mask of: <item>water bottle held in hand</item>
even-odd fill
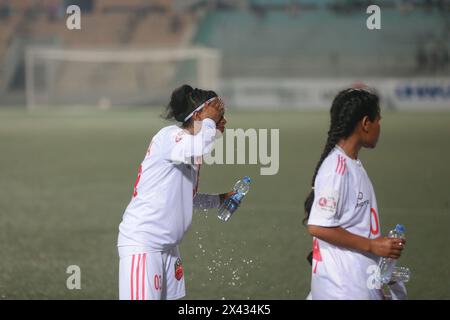
[[[392,274],[396,266],[397,260],[395,259],[383,257],[384,258],[381,258],[378,265],[379,271],[379,275],[381,284],[386,284],[390,282],[392,277]],[[397,225],[394,229],[389,232],[388,237],[391,238],[396,238],[405,239],[405,229],[403,225],[397,224]]]
[[[242,200],[248,192],[250,188],[251,179],[247,176],[242,179],[236,182],[235,186],[233,188],[234,194],[224,201],[224,202],[220,207],[218,213],[218,218],[223,221],[228,221],[239,206]]]
[[[403,282],[405,283],[409,281],[410,279],[410,269],[407,267],[395,267],[392,273],[391,277],[391,281],[398,282]]]

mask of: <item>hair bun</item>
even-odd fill
[[[189,98],[192,94],[194,90],[191,86],[185,84],[175,90],[172,94],[170,104],[173,114],[174,118],[178,121],[183,121],[189,108],[190,103]]]

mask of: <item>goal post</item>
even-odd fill
[[[29,47],[26,52],[25,70],[27,107],[31,110],[36,110],[44,108],[59,108],[81,106],[106,108],[110,106],[160,106],[166,104],[173,89],[182,84],[187,83],[193,86],[217,91],[219,84],[221,57],[220,52],[214,49],[194,47],[190,48],[161,49],[73,49]]]

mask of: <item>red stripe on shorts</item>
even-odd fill
[[[143,263],[142,280],[142,300],[145,300],[145,273],[146,257],[146,253],[144,253],[143,258]]]
[[[139,300],[139,267],[141,256],[141,254],[139,254],[138,257],[137,267],[136,274],[136,300]]]

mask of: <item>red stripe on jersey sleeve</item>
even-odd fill
[[[346,165],[346,160],[344,157],[343,160],[342,164],[341,173],[339,174],[343,175],[345,173]]]

